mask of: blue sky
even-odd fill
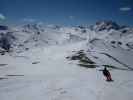
[[[43,22],[47,24],[58,24],[69,25],[88,24],[92,24],[100,20],[112,20],[122,24],[131,25],[133,26],[133,20],[132,22],[133,14],[133,0],[0,0],[0,18],[2,23],[11,23],[38,22]],[[3,21],[1,20],[4,19]]]

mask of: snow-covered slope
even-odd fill
[[[14,100],[45,100],[43,99],[50,100],[81,100],[85,99],[98,100],[107,100],[105,99],[111,100],[115,100],[119,99],[124,100],[132,100],[133,96],[132,95],[133,91],[131,87],[133,86],[133,79],[129,76],[133,75],[132,71],[125,71],[113,70],[111,71],[114,82],[110,83],[107,83],[104,79],[103,75],[102,74],[99,70],[95,69],[85,69],[77,66],[74,62],[68,61],[65,58],[66,56],[71,55],[72,51],[77,51],[84,47],[86,43],[84,42],[80,42],[82,43],[77,43],[61,46],[53,46],[46,48],[38,48],[24,52],[18,55],[14,56],[5,55],[1,58],[0,59],[1,63],[6,64],[0,68],[0,94],[1,100]]]
[[[14,27],[12,27],[9,29],[0,30],[0,53],[3,55],[0,55],[0,100],[18,100],[54,100],[104,100],[132,100],[133,96],[133,88],[132,90],[133,82],[133,78],[131,77],[133,74],[133,61],[132,63],[133,55],[133,28],[118,25],[113,22],[105,22],[99,22],[95,25],[90,27],[84,26],[69,27],[63,26],[52,25],[30,24]],[[105,81],[104,77],[101,71],[104,65],[108,66],[111,73],[114,81],[109,83]],[[88,69],[79,66],[80,61],[86,61],[90,59],[96,67],[90,67],[89,62],[82,63],[86,65]],[[80,52],[83,57],[79,57],[79,60],[75,60],[66,59]],[[4,49],[9,53],[3,53]],[[9,51],[8,50],[10,46]]]

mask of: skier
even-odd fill
[[[104,67],[103,74],[106,78],[106,81],[113,81],[110,73],[109,70],[108,71],[106,67]]]

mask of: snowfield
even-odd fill
[[[111,70],[111,71],[114,82],[106,82],[102,74],[102,72],[97,69],[88,69],[77,66],[74,62],[68,60],[64,58],[72,53],[72,51],[77,51],[81,49],[87,43],[85,42],[78,42],[80,43],[75,43],[67,45],[61,46],[52,46],[45,48],[37,48],[29,51],[23,52],[18,55],[15,54],[0,56],[0,60],[2,64],[8,64],[4,66],[0,66],[0,100],[55,100],[108,100],[132,100],[133,96],[133,92],[132,88],[133,84],[133,77],[132,79],[133,71]]]
[[[53,25],[43,26],[39,24],[29,24],[21,26],[13,27],[9,27],[3,26],[6,30],[0,29],[0,100],[132,100],[133,98],[133,77],[132,79],[133,73],[133,28],[121,26],[111,21],[107,22],[99,22],[95,25],[90,27],[86,26],[67,27],[63,26]],[[114,81],[108,83],[102,73],[103,66],[107,66],[111,74]]]

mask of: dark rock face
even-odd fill
[[[39,28],[40,27],[36,24],[27,24],[23,26],[25,28],[23,29],[32,30],[38,30]]]
[[[10,50],[10,45],[11,47],[9,40],[7,38],[3,37],[2,37],[0,41],[1,45],[2,48],[8,51]]]
[[[78,28],[83,29],[85,29],[85,27],[81,25],[79,26],[78,27]]]
[[[126,46],[131,49],[133,49],[133,42],[128,42],[130,43],[126,43]]]
[[[84,52],[84,50],[79,50],[81,51],[76,51],[78,52],[73,55],[69,57],[66,57],[66,59],[72,60],[76,60],[80,63],[77,64],[82,67],[89,68],[96,68],[95,62],[94,62],[90,59],[88,58]]]
[[[8,27],[6,26],[0,25],[0,30],[8,30]]]
[[[10,51],[11,47],[11,46],[13,42],[16,38],[14,37],[12,33],[8,32],[6,33],[0,33],[0,47],[7,51],[7,52]]]
[[[108,30],[108,31],[112,29],[117,30],[121,29],[121,26],[116,23],[117,22],[109,21],[99,21],[101,22],[96,22],[96,25],[93,26],[93,29],[99,31]]]

